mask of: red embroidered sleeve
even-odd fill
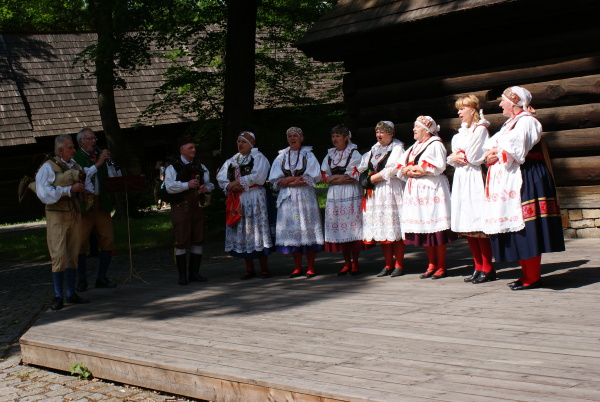
[[[435,169],[436,167],[436,166],[431,164],[425,160],[423,162],[422,160],[421,167],[425,170],[426,168],[430,168]]]

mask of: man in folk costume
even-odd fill
[[[80,148],[75,154],[74,159],[86,171],[86,180],[93,188],[94,193],[87,205],[82,206],[81,240],[78,258],[78,275],[77,290],[82,292],[88,289],[87,278],[86,253],[90,235],[94,232],[101,250],[99,256],[98,272],[95,284],[95,288],[115,288],[116,284],[108,280],[107,274],[114,247],[113,225],[111,215],[114,206],[105,188],[104,178],[121,176],[121,172],[115,167],[110,158],[109,150],[100,150],[96,144],[97,139],[95,133],[89,128],[84,128],[76,135]]]
[[[205,212],[202,204],[207,192],[213,191],[215,185],[210,182],[209,170],[195,160],[196,148],[192,136],[185,136],[178,140],[180,158],[170,165],[165,171],[165,186],[167,193],[171,194],[171,204],[173,229],[175,241],[175,257],[179,275],[179,285],[186,285],[190,282],[203,282],[208,280],[198,273],[202,258],[205,227]],[[187,267],[186,249],[190,247],[189,267]]]
[[[549,169],[550,162],[542,138],[542,127],[530,105],[532,96],[526,89],[515,86],[505,90],[500,103],[504,116],[508,118],[498,133],[486,141],[484,159],[489,168],[486,183],[486,201],[484,207],[484,232],[490,236],[494,258],[498,262],[519,260],[523,273],[521,278],[507,285],[513,290],[533,289],[541,286],[541,253],[564,251],[565,247],[561,221],[560,208],[557,201],[555,184]]]
[[[55,141],[55,156],[48,159],[41,167],[36,175],[36,193],[39,199],[46,205],[45,210],[47,225],[47,243],[52,262],[52,269],[55,294],[51,309],[56,311],[62,309],[64,305],[64,295],[63,291],[65,276],[67,284],[66,302],[74,304],[89,303],[89,300],[81,298],[75,290],[77,256],[79,249],[81,215],[79,211],[79,203],[78,194],[84,194],[92,189],[84,185],[84,171],[73,159],[75,148],[70,135],[59,135]]]

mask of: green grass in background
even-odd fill
[[[0,257],[3,262],[38,261],[50,259],[47,248],[46,235],[46,230],[44,226],[43,228],[6,234],[0,240],[1,247],[0,252]],[[159,248],[172,246],[171,215],[169,211],[148,213],[146,216],[130,220],[131,240],[132,251],[148,248]],[[128,253],[128,241],[127,220],[114,220],[115,245],[118,254]]]
[[[173,246],[171,215],[170,210],[164,210],[159,212],[155,211],[148,212],[143,215],[129,220],[131,247],[134,252],[150,248],[169,248]],[[0,261],[9,262],[42,261],[50,259],[47,248],[45,226],[43,228],[4,234],[0,239]],[[212,203],[206,210],[206,235],[207,243],[220,242],[224,240],[225,234],[225,220],[224,195],[218,190],[213,193]],[[127,254],[129,249],[128,240],[128,223],[126,219],[113,219],[115,238],[116,254]],[[327,196],[327,185],[321,182],[317,187],[317,195],[322,215],[324,210]]]

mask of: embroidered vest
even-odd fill
[[[57,156],[47,160],[55,174],[55,179],[52,185],[61,187],[70,186],[76,183],[83,181],[84,175],[83,169],[76,163],[70,168]],[[79,200],[78,200],[73,193],[72,197],[66,196],[61,197],[57,202],[46,206],[46,210],[64,212],[70,212],[74,210],[80,212]]]
[[[332,165],[332,161],[330,156],[328,156],[328,164],[332,175],[341,175],[345,174],[348,165],[354,152],[357,151],[355,147],[349,154],[345,162],[345,165],[341,166],[342,165],[338,165],[334,167]]]
[[[252,171],[254,166],[254,158],[250,157],[250,159],[248,163],[244,165],[240,165],[239,167],[241,176],[245,176],[251,174]],[[236,167],[230,164],[227,171],[227,179],[231,182],[236,180],[235,173]]]

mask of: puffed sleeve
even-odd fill
[[[461,136],[465,128],[461,127],[458,133],[453,136],[451,142],[451,151],[452,153],[456,153],[462,151],[458,146],[460,136]],[[461,166],[456,164],[455,164],[450,160],[451,156],[448,156],[446,161],[447,165],[453,166],[456,167]],[[483,148],[482,150],[482,157],[483,155]]]
[[[488,138],[489,134],[487,127],[483,125],[478,125],[473,134],[468,137],[470,141],[467,145],[464,150],[466,159],[469,164],[477,166],[483,164],[483,157],[485,152],[483,148],[483,145]]]
[[[165,178],[164,182],[166,191],[170,194],[180,193],[189,189],[187,182],[181,182],[176,180],[176,176],[177,174],[172,164],[166,170],[165,174]]]
[[[280,152],[278,156],[276,158],[271,166],[270,172],[269,175],[269,180],[273,185],[276,188],[278,188],[278,182],[285,177],[282,168],[281,169],[282,162],[282,153]]]
[[[331,170],[329,166],[329,155],[330,154],[326,155],[321,164],[322,181],[323,180],[324,182],[326,178],[330,176],[331,176]]]
[[[55,204],[62,196],[71,196],[71,186],[53,186],[52,184],[56,178],[55,174],[50,164],[44,163],[37,173],[35,182],[36,184],[36,194],[43,204]]]
[[[367,170],[368,169],[369,161],[371,157],[371,152],[369,149],[369,151],[362,155],[360,163],[358,167],[359,172],[361,173]]]
[[[306,161],[307,165],[303,177],[304,180],[308,185],[313,186],[321,181],[321,173],[319,164],[317,159],[312,152],[306,152]]]
[[[200,165],[203,170],[204,170],[204,174],[203,181],[204,179],[204,184],[206,187],[208,192],[212,192],[214,190],[215,186],[211,181],[210,183],[210,174],[208,169],[202,164]]]
[[[541,139],[542,129],[541,125],[535,118],[528,116],[524,116],[517,122],[514,128],[498,138],[498,154],[500,154],[500,149],[507,154],[519,164],[524,164],[526,156],[533,146]]]
[[[227,176],[228,176],[228,169],[231,163],[231,158],[227,160],[226,160],[222,166],[219,170],[216,177],[217,182],[220,188],[226,193],[227,193],[226,188],[227,186],[230,182]]]
[[[400,179],[404,181],[408,181],[408,176],[405,176],[402,172],[402,168],[408,163],[407,161],[414,144],[406,150],[404,152],[399,158],[399,162],[396,167],[397,168],[397,172],[396,176]]]
[[[252,170],[250,174],[240,177],[240,183],[246,192],[253,185],[257,185],[262,186],[265,182],[269,173],[270,166],[268,160],[261,152],[257,152],[253,154],[254,165]]]
[[[401,158],[404,152],[404,148],[403,143],[399,142],[399,143],[395,145],[386,163],[385,168],[380,171],[380,173],[383,179],[389,182],[392,179],[396,179],[398,171],[398,165],[400,164]]]
[[[423,170],[430,173],[434,176],[438,176],[444,172],[446,168],[446,161],[447,153],[445,148],[442,142],[437,140],[431,144],[427,147],[420,159],[419,164]]]
[[[360,175],[360,166],[362,162],[362,158],[359,152],[355,150],[355,151],[351,153],[350,161],[349,162],[346,169],[346,174],[353,178],[353,179],[358,180]]]

